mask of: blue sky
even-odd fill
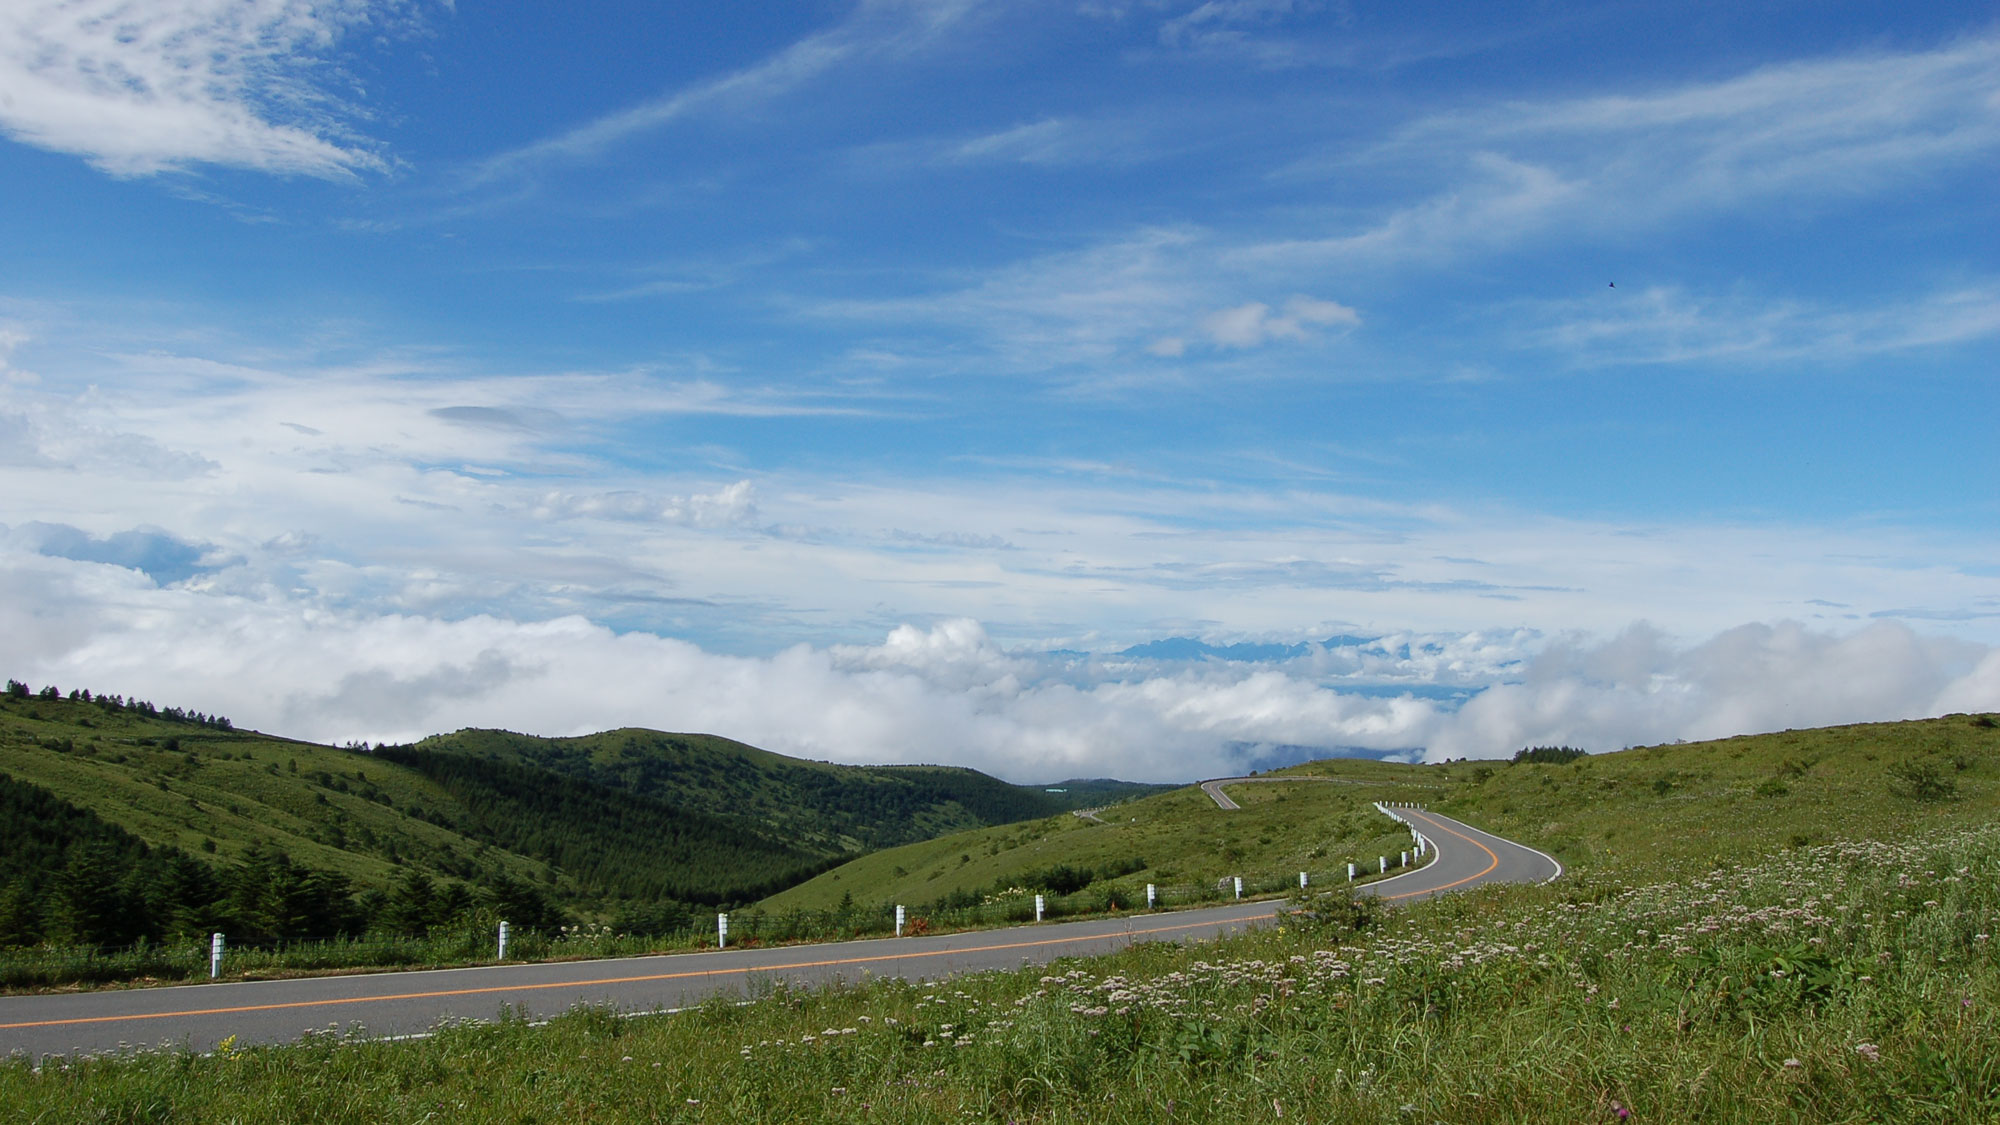
[[[2000,333],[2000,25],[1984,5],[1344,4],[1278,1],[822,3],[738,12],[634,4],[545,11],[416,2],[30,0],[0,20],[0,649],[14,676],[151,695],[305,738],[403,738],[471,723],[567,734],[623,723],[715,731],[816,758],[961,761],[1026,781],[1095,772],[1162,778],[1221,772],[1280,745],[1485,756],[1548,740],[1600,748],[1781,727],[2000,707],[2000,458],[1993,435]]]

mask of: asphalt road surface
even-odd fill
[[[314,1031],[357,1027],[374,1036],[420,1035],[445,1020],[493,1018],[505,1009],[540,1019],[582,1004],[603,1004],[634,1013],[687,1007],[715,995],[744,996],[779,982],[803,986],[890,976],[914,980],[1048,962],[1058,957],[1107,953],[1141,940],[1207,940],[1269,922],[1281,904],[1265,902],[933,936],[619,959],[101,991],[75,994],[0,997],[0,1055],[89,1055],[160,1046],[206,1051],[231,1035],[242,1045],[292,1041]],[[1362,888],[1388,900],[1410,900],[1495,881],[1543,881],[1561,872],[1553,858],[1420,809],[1397,809],[1435,843],[1436,859],[1425,867]]]
[[[1223,792],[1222,786],[1241,783],[1314,782],[1341,784],[1369,784],[1364,781],[1346,778],[1332,778],[1296,775],[1282,775],[1269,777],[1237,777],[1208,780],[1200,783],[1200,788],[1213,799],[1219,808],[1225,810],[1236,810],[1241,807]]]

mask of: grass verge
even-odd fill
[[[1855,842],[1789,849],[1748,865],[1723,864],[1671,880],[1626,887],[1584,871],[1549,887],[1496,888],[1376,915],[1344,911],[1212,945],[1146,945],[1116,956],[922,986],[892,982],[811,992],[773,991],[742,1007],[719,1002],[669,1019],[629,1020],[586,1008],[538,1028],[517,1019],[444,1029],[423,1042],[375,1043],[332,1032],[296,1047],[0,1066],[0,1103],[14,1119],[76,1121],[595,1121],[1116,1122],[1281,1120],[1403,1122],[1987,1120],[2000,1110],[2000,972],[1990,936],[2000,918],[2000,828],[1984,826],[1907,843]]]

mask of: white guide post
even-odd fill
[[[212,934],[210,953],[210,979],[215,979],[219,977],[223,960],[225,944],[224,934],[218,932]]]
[[[1155,908],[1156,898],[1156,889],[1155,884],[1149,883],[1146,886],[1146,897],[1147,909],[1151,910]]]
[[[728,929],[727,915],[723,913],[718,913],[717,918],[718,948],[726,948]]]
[[[496,960],[505,961],[507,956],[510,934],[510,927],[508,921],[502,920],[498,925]]]
[[[1038,923],[1043,920],[1045,905],[1045,896],[1039,893],[1035,895],[1035,919]]]
[[[1298,876],[1300,889],[1303,890],[1308,887],[1308,873],[1304,871],[1300,871]]]
[[[1356,877],[1356,864],[1351,862],[1347,864],[1347,874],[1349,882],[1353,882]]]
[[[1386,856],[1378,857],[1380,866],[1380,872],[1385,874],[1387,870],[1387,863]]]
[[[1406,850],[1401,853],[1401,860],[1398,866],[1406,867],[1409,865],[1410,859],[1410,853]]]
[[[1242,876],[1233,876],[1235,898],[1240,900],[1243,892]]]
[[[900,937],[903,931],[905,922],[905,907],[899,903],[895,908],[895,936]]]

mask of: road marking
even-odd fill
[[[1489,865],[1477,873],[1445,885],[1392,895],[1377,896],[1389,900],[1426,894],[1435,894],[1481,878],[1497,868],[1501,859],[1493,850],[1477,840],[1442,823],[1433,815],[1418,813],[1428,821],[1430,827],[1437,828],[1465,840],[1489,855],[1490,859]],[[1408,813],[1416,813],[1416,810],[1404,810]],[[1409,874],[1416,875],[1423,871],[1416,871]]]
[[[0,1030],[10,1030],[91,1024],[135,1020],[152,1020],[405,1000],[649,982],[763,972],[774,972],[1039,947],[1136,937],[1256,920],[1252,917],[1205,921],[1093,935],[996,944],[954,949],[926,950],[761,966],[757,965],[587,980],[495,986],[236,1006],[152,1013],[139,1013],[7,1023],[0,1023]]]

